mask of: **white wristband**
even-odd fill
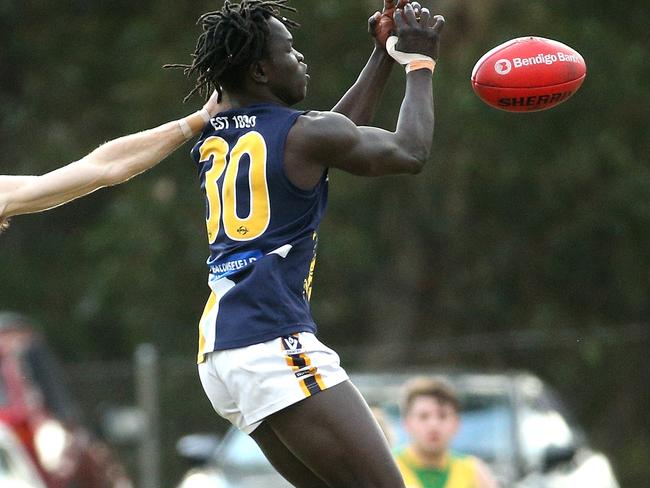
[[[427,60],[422,59],[422,60],[411,61],[406,65],[405,69],[406,73],[410,73],[412,71],[423,69],[428,69],[432,73],[434,72],[436,64],[435,61]]]
[[[398,36],[390,36],[386,42],[386,47],[388,54],[400,64],[405,65],[414,61],[432,61],[435,65],[435,61],[430,57],[423,54],[415,53],[408,53],[396,50],[396,45],[398,41]]]

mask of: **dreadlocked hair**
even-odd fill
[[[195,92],[207,99],[213,90],[217,90],[219,100],[221,100],[223,83],[235,83],[243,70],[264,56],[267,38],[269,33],[267,21],[270,17],[274,17],[280,21],[288,28],[298,27],[299,24],[280,15],[281,10],[296,12],[296,9],[288,5],[288,0],[243,0],[239,3],[234,3],[229,0],[225,0],[222,10],[205,13],[196,22],[202,26],[203,33],[199,36],[191,64],[175,64],[165,65],[166,68],[182,68],[187,77],[197,76],[195,86],[183,100],[187,101]]]

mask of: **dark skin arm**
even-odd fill
[[[371,176],[406,173],[419,173],[427,160],[431,151],[434,120],[431,71],[425,69],[413,71],[407,75],[406,92],[400,111],[395,132],[373,127],[359,127],[347,118],[335,112],[312,112],[300,117],[290,132],[287,140],[285,156],[285,169],[290,180],[303,189],[313,188],[317,184],[326,168],[335,167],[356,175]],[[439,36],[445,19],[422,14],[420,21],[416,20],[415,12],[409,4],[395,13],[395,22],[399,41],[397,47],[399,51],[423,54],[437,60]]]
[[[354,85],[350,88],[339,102],[333,107],[332,111],[346,116],[357,125],[366,125],[371,122],[377,105],[395,63],[383,48],[376,46]]]
[[[371,122],[382,93],[390,75],[395,62],[387,53],[385,47],[385,37],[388,31],[394,28],[390,17],[397,7],[401,8],[411,0],[384,0],[383,13],[377,12],[368,20],[368,29],[375,42],[375,46],[367,63],[354,84],[331,110],[346,116],[357,125],[366,125]]]

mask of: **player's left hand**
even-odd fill
[[[406,4],[411,3],[411,0],[384,0],[384,4],[382,12],[377,11],[368,19],[368,31],[374,38],[377,46],[378,46],[385,50],[386,41],[389,36],[394,33],[395,29],[393,18],[395,10],[398,8],[403,8]],[[413,2],[414,9],[417,4],[416,12],[418,12],[421,8],[419,3]]]

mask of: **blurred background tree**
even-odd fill
[[[427,364],[476,368],[526,368],[538,374],[560,389],[597,445],[613,457],[623,487],[644,486],[650,474],[650,427],[648,423],[650,372],[648,365],[650,294],[650,185],[647,81],[650,77],[645,1],[632,0],[619,9],[604,1],[424,0],[425,4],[447,16],[441,59],[434,80],[437,116],[434,155],[422,175],[366,180],[333,171],[329,214],[322,228],[313,306],[324,341],[342,350],[350,368]],[[0,308],[23,311],[41,320],[49,339],[68,362],[127,359],[138,342],[152,341],[167,355],[194,359],[197,320],[207,297],[203,207],[187,145],[158,168],[124,186],[95,194],[49,213],[17,218],[10,231],[0,239]],[[188,61],[198,32],[194,22],[200,13],[217,8],[221,2],[166,0],[137,2],[86,0],[59,2],[1,0],[0,5],[0,114],[1,174],[39,174],[82,156],[101,142],[181,116],[202,102],[180,103],[191,84],[178,72],[161,70],[163,63]],[[473,94],[468,79],[474,62],[488,49],[511,38],[530,34],[557,39],[580,51],[588,63],[588,78],[578,95],[556,109],[538,114],[507,114],[484,106]],[[329,109],[354,80],[371,49],[365,22],[381,1],[303,0],[295,3],[302,28],[294,33],[297,48],[305,54],[312,76],[310,93],[302,108]],[[403,73],[396,69],[376,118],[377,125],[392,129],[403,92]],[[387,354],[375,354],[383,344]]]

